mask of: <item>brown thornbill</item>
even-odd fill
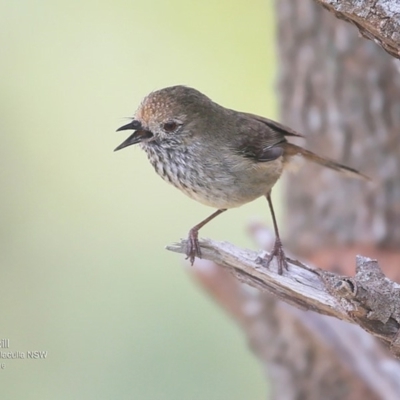
[[[252,114],[236,111],[222,107],[195,89],[183,86],[173,86],[150,93],[141,103],[132,121],[117,130],[134,130],[133,134],[114,150],[117,150],[138,143],[146,152],[149,160],[159,175],[193,199],[218,210],[191,229],[188,236],[186,253],[192,265],[196,256],[201,258],[201,252],[198,240],[198,230],[215,217],[228,209],[240,206],[266,195],[272,218],[276,237],[274,246],[271,252],[262,262],[267,267],[275,256],[278,262],[278,274],[282,273],[287,264],[280,237],[271,199],[271,190],[281,175],[292,156],[299,156],[334,170],[356,177],[365,177],[355,170],[315,154],[287,141],[286,136],[302,137],[291,129],[269,119]]]

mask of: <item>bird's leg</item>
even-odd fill
[[[191,265],[193,265],[195,257],[201,258],[201,251],[200,246],[198,240],[198,233],[201,228],[213,219],[226,210],[227,209],[219,209],[207,218],[198,224],[193,227],[189,232],[187,241],[186,254],[187,258],[185,258],[190,260]]]
[[[269,267],[270,263],[274,257],[277,257],[278,265],[278,275],[282,275],[284,268],[288,270],[288,266],[280,237],[277,223],[276,219],[271,198],[271,191],[266,196],[269,206],[273,222],[275,234],[275,241],[274,246],[268,257],[263,259],[259,259],[260,263],[266,267]]]

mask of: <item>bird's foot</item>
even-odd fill
[[[281,275],[283,274],[283,269],[289,270],[288,269],[288,265],[281,241],[278,237],[275,240],[274,246],[272,250],[268,256],[264,257],[257,257],[256,262],[267,268],[269,268],[270,264],[274,257],[278,258],[277,259],[278,265],[278,274]]]
[[[198,230],[196,229],[190,229],[186,245],[186,259],[190,259],[189,260],[192,266],[196,257],[201,258],[201,250],[200,245],[198,239]]]

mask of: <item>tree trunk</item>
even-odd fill
[[[400,75],[394,60],[373,42],[359,37],[355,28],[340,20],[316,4],[308,0],[297,1],[279,0],[277,4],[279,23],[279,43],[280,69],[279,90],[281,105],[281,120],[306,136],[306,145],[309,149],[338,160],[361,171],[373,179],[371,184],[355,180],[345,179],[340,175],[313,165],[304,165],[298,172],[287,177],[289,189],[284,197],[287,203],[286,220],[286,244],[298,254],[307,255],[318,265],[331,270],[354,265],[353,261],[356,254],[377,258],[383,270],[392,277],[399,277],[400,250]]]
[[[316,265],[337,272],[354,275],[354,259],[357,254],[377,258],[384,271],[393,278],[400,276],[400,134],[400,75],[394,60],[373,42],[360,37],[354,27],[344,22],[311,1],[277,0],[278,18],[278,48],[280,60],[279,93],[281,105],[281,121],[305,135],[307,148],[358,169],[373,179],[372,184],[344,178],[338,174],[313,165],[304,165],[297,173],[287,176],[285,199],[287,205],[285,213],[285,244],[297,255],[305,256]],[[355,366],[365,363],[366,349],[351,354],[349,347],[358,348],[359,342],[365,339],[365,332],[348,326],[340,328],[348,347],[347,352],[341,352],[343,344],[321,346],[317,333],[300,341],[304,328],[301,322],[308,321],[309,317],[298,312],[295,321],[289,322],[290,328],[284,348],[292,355],[280,364],[285,376],[291,376],[293,392],[287,399],[313,398],[345,399],[400,398],[400,392],[377,387],[386,379],[381,375],[367,376]],[[335,320],[323,327],[319,325],[325,337],[333,337],[335,333]],[[282,399],[279,394],[285,387],[287,380],[276,377],[275,399]],[[289,323],[284,313],[277,324]],[[302,380],[307,382],[307,394],[301,384]],[[329,347],[335,354],[326,355]],[[326,381],[336,383],[327,386]]]

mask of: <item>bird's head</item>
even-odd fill
[[[139,143],[146,144],[168,142],[174,142],[192,136],[196,131],[195,127],[200,124],[204,120],[203,116],[213,103],[210,99],[195,89],[183,86],[173,86],[156,91],[151,93],[144,99],[136,112],[132,121],[126,125],[121,127],[116,131],[129,130],[134,130],[133,134],[114,150],[119,150],[128,146]]]

